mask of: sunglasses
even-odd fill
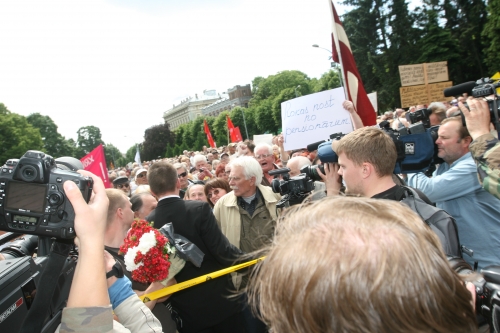
[[[180,174],[179,173],[178,178],[182,178],[187,176],[187,172],[184,172]]]
[[[119,184],[118,183],[117,188],[121,189],[124,188],[129,188],[130,184],[128,183],[124,183],[126,184]]]
[[[139,178],[142,178],[147,176],[147,174],[146,173],[142,173],[136,176]]]
[[[217,189],[216,189],[212,192],[208,193],[207,198],[210,199],[213,195],[217,195],[221,192]]]

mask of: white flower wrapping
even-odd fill
[[[150,232],[143,234],[139,241],[138,246],[129,249],[125,255],[124,260],[126,265],[126,269],[131,272],[143,265],[143,262],[139,262],[138,264],[135,264],[135,259],[139,251],[144,255],[152,248],[156,245],[156,240],[154,231],[150,231]]]

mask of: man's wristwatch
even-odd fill
[[[106,273],[106,278],[108,279],[111,277],[115,276],[118,278],[122,278],[124,275],[124,273],[122,265],[115,259],[115,263],[110,271]]]

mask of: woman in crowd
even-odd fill
[[[228,175],[225,174],[225,170],[226,164],[222,164],[222,163],[218,165],[216,170],[215,173],[215,174],[217,178],[221,178],[227,180],[228,180]]]
[[[231,192],[231,189],[227,180],[219,178],[216,178],[209,181],[205,184],[204,192],[207,198],[208,198],[208,202],[212,208],[213,208],[218,200],[227,193]]]

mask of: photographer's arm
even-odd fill
[[[500,176],[500,141],[490,133],[490,114],[489,107],[486,101],[481,99],[475,99],[469,96],[468,103],[470,110],[461,103],[458,104],[466,119],[467,127],[473,140],[469,147],[471,153],[477,165],[478,176],[483,188],[496,197],[500,199],[500,186],[499,182]]]

